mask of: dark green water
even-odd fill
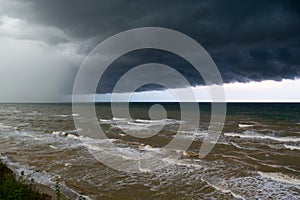
[[[74,125],[73,117],[81,117],[72,114],[72,105],[68,104],[0,104],[0,146],[1,158],[17,170],[31,174],[36,181],[53,187],[55,176],[61,177],[64,192],[73,198],[80,193],[87,195],[90,199],[235,199],[299,199],[300,193],[300,104],[239,104],[228,104],[226,120],[223,131],[217,143],[209,155],[202,159],[197,157],[189,156],[197,153],[202,145],[210,119],[210,104],[199,104],[201,117],[199,129],[186,131],[183,136],[194,140],[187,152],[176,152],[181,154],[180,159],[170,161],[168,166],[156,171],[141,173],[128,173],[114,170],[95,159],[86,148],[82,141],[89,139],[80,137]],[[149,120],[148,111],[151,105],[146,103],[135,103],[130,105],[130,110],[133,120],[113,118],[109,104],[97,104],[96,109],[100,125],[110,139],[101,142],[113,142],[116,146],[112,153],[130,159],[138,155],[157,156],[163,149],[175,136],[181,123],[189,124],[189,121],[183,121],[180,116],[180,106],[175,103],[161,104],[167,109],[167,119],[162,120],[165,125],[159,133],[152,137],[144,139],[131,136],[126,134],[126,130],[135,130],[138,134],[152,129],[162,121]]]

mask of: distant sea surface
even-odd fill
[[[37,182],[54,187],[56,177],[60,179],[61,188],[64,193],[73,198],[82,194],[91,199],[211,199],[300,199],[300,104],[280,103],[229,103],[223,131],[217,143],[211,152],[203,160],[189,155],[198,153],[205,136],[210,117],[210,104],[200,103],[201,118],[199,129],[185,131],[181,136],[195,140],[188,150],[189,154],[182,152],[180,159],[171,161],[167,167],[155,171],[142,173],[128,173],[114,170],[98,161],[89,153],[74,125],[73,117],[81,117],[72,113],[72,104],[0,104],[0,147],[1,159],[20,173],[23,171]],[[159,152],[164,151],[163,147],[174,138],[181,123],[190,123],[181,119],[179,105],[175,103],[163,103],[168,115],[167,119],[155,120],[150,120],[148,116],[148,110],[152,103],[131,103],[130,109],[133,120],[125,118],[114,118],[111,113],[110,104],[96,104],[98,122],[109,139],[101,142],[113,142],[117,146],[111,153],[130,159],[144,153],[155,157]],[[141,132],[151,129],[160,123],[165,123],[163,129],[153,137],[145,139],[132,137],[126,134],[126,129]]]

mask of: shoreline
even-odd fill
[[[0,176],[1,178],[6,177],[12,178],[17,182],[22,182],[22,184],[31,187],[29,186],[33,186],[29,189],[34,193],[36,193],[36,198],[42,200],[42,199],[47,200],[57,200],[55,190],[50,186],[36,182],[34,179],[31,179],[31,181],[25,178],[24,181],[21,181],[21,176],[18,172],[16,168],[13,166],[8,164],[2,159],[0,159]],[[61,194],[61,200],[63,200],[67,199],[65,195],[63,194]]]
[[[50,197],[45,200],[57,200],[57,191],[59,194],[59,200],[70,200],[70,199],[74,200],[78,199],[85,200],[90,200],[90,197],[80,193],[69,187],[65,185],[64,181],[59,180],[61,177],[57,175],[57,176],[48,172],[44,172],[32,169],[30,166],[12,160],[0,152],[0,181],[2,176],[2,167],[4,172],[9,175],[13,175],[16,182],[20,182],[20,179],[23,179],[24,184],[29,186],[32,185],[33,187],[33,192],[38,191],[38,193],[44,194]],[[0,198],[1,200],[1,195]]]

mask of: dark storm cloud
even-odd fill
[[[112,35],[128,29],[146,26],[155,26],[169,28],[182,32],[192,37],[207,49],[219,68],[225,82],[231,82],[235,81],[244,82],[253,80],[258,81],[269,79],[275,80],[290,79],[300,76],[300,1],[277,0],[271,1],[258,0],[246,1],[221,0],[217,1],[160,1],[132,0],[93,0],[84,1],[78,0],[69,1],[63,0],[42,1],[38,0],[26,1],[26,5],[21,9],[17,5],[7,13],[11,16],[21,18],[31,23],[46,26],[55,27],[61,30],[69,37],[67,41],[71,41],[77,44],[79,54],[85,54],[99,42]],[[193,85],[200,84],[193,80],[197,76],[183,63],[174,61],[175,65],[192,79]],[[113,77],[118,77],[121,73],[116,66],[114,71],[110,71],[110,82],[114,82]],[[157,56],[157,61],[164,61],[161,56]],[[144,63],[139,60],[132,63]],[[146,59],[142,55],[139,59]],[[164,62],[168,63],[168,57]]]

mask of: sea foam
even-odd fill
[[[280,173],[262,172],[259,171],[258,174],[263,177],[271,179],[275,181],[277,181],[290,184],[296,185],[300,185],[300,180],[296,178],[288,176],[288,175]]]
[[[250,139],[267,139],[282,142],[300,142],[300,138],[298,137],[278,137],[266,135],[252,134],[248,134],[232,133],[224,133],[225,136],[230,137],[236,137]]]

